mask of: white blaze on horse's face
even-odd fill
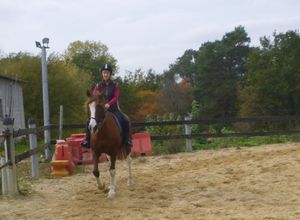
[[[89,125],[90,131],[93,131],[94,127],[98,124],[97,123],[95,118],[96,106],[95,102],[91,102],[89,105],[90,113],[90,118]]]

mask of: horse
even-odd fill
[[[104,106],[105,104],[105,98],[103,92],[92,94],[88,89],[87,94],[86,109],[89,114],[89,128],[91,132],[91,136],[90,143],[91,148],[93,157],[93,174],[96,178],[98,187],[101,191],[105,189],[105,185],[101,178],[98,166],[99,162],[99,158],[102,153],[107,154],[110,162],[109,168],[110,180],[108,198],[113,198],[116,193],[115,166],[117,159],[127,159],[128,169],[128,185],[130,186],[133,184],[131,170],[131,150],[122,143],[122,139],[119,127],[112,113],[106,110]]]

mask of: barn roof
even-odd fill
[[[0,78],[5,79],[12,81],[22,82],[26,82],[24,81],[10,76],[5,76],[0,74]]]

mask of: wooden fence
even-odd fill
[[[151,140],[186,139],[187,149],[188,151],[192,150],[191,139],[199,137],[230,137],[253,136],[268,136],[275,135],[300,134],[300,130],[294,125],[298,125],[300,121],[300,116],[272,116],[268,117],[258,117],[236,118],[224,118],[206,119],[192,120],[187,116],[185,120],[175,121],[140,122],[132,122],[132,128],[141,128],[155,126],[160,126],[185,125],[185,134],[163,135],[151,135]],[[2,194],[13,195],[17,193],[16,172],[16,163],[17,163],[26,158],[31,157],[32,165],[32,177],[38,177],[38,161],[36,154],[39,150],[48,148],[51,143],[45,143],[41,146],[37,146],[37,134],[50,129],[60,130],[59,131],[60,138],[63,135],[63,130],[76,129],[84,129],[86,124],[66,124],[52,125],[40,127],[36,127],[34,121],[30,119],[28,123],[30,128],[15,130],[13,128],[13,120],[7,118],[3,120],[4,130],[0,135],[0,140],[4,139],[5,154],[1,161],[0,169],[2,170]],[[217,132],[213,133],[207,132],[203,132],[196,134],[191,134],[191,125],[223,125],[236,124],[234,123],[267,124],[282,123],[290,125],[284,129],[267,130],[256,132],[257,131],[247,132],[231,132],[227,133]],[[30,150],[15,156],[15,150],[14,143],[16,138],[22,136],[29,136]]]

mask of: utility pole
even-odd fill
[[[45,152],[45,159],[48,160],[51,158],[49,146],[50,146],[51,135],[50,130],[50,126],[49,128],[50,122],[49,104],[48,87],[47,61],[46,57],[47,55],[45,50],[49,48],[48,43],[49,45],[49,38],[43,38],[42,41],[42,46],[41,43],[36,41],[36,47],[40,48],[42,52],[41,63],[42,61],[42,78],[43,98],[43,110],[44,122],[44,126],[48,126],[48,127],[44,132],[44,141],[46,145]]]

